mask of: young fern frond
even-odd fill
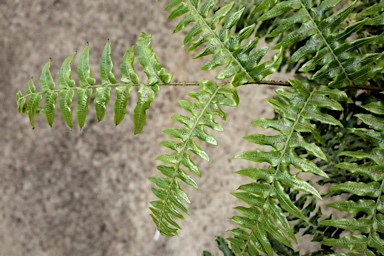
[[[383,237],[384,231],[384,134],[384,120],[382,116],[384,115],[384,107],[382,101],[375,101],[362,107],[372,113],[369,114],[359,114],[355,115],[370,128],[351,128],[351,132],[372,144],[374,148],[370,150],[349,151],[345,151],[338,155],[347,157],[351,160],[337,164],[336,167],[362,177],[357,181],[349,181],[329,187],[329,191],[338,191],[361,197],[357,202],[352,200],[340,201],[329,204],[329,206],[355,215],[354,217],[325,220],[320,223],[321,225],[337,227],[352,232],[358,231],[358,234],[347,235],[337,239],[331,238],[324,240],[323,243],[325,245],[348,249],[352,251],[362,253],[362,255],[377,255],[378,252],[384,252],[384,241]],[[356,215],[362,212],[365,214]]]
[[[211,17],[210,12],[214,6],[214,0],[209,0],[202,2],[199,0],[189,0],[185,1],[177,0],[171,0],[166,10],[173,10],[169,16],[170,20],[183,15],[184,16],[175,28],[174,32],[180,31],[186,27],[191,23],[194,23],[193,27],[189,29],[187,34],[184,39],[184,46],[189,45],[187,51],[195,51],[199,46],[205,45],[204,49],[193,58],[198,58],[213,54],[214,58],[203,65],[202,70],[212,70],[220,66],[225,66],[216,76],[216,79],[222,79],[233,78],[232,82],[234,86],[238,86],[242,84],[260,81],[268,75],[274,73],[279,68],[282,58],[282,53],[281,51],[272,58],[272,60],[259,64],[260,60],[267,54],[268,47],[263,47],[254,51],[258,42],[258,38],[249,39],[254,30],[255,24],[246,27],[234,35],[229,34],[231,30],[237,23],[242,15],[244,8],[233,13],[229,13],[234,4],[233,2],[218,9]],[[248,42],[244,45],[241,43],[248,38]]]
[[[183,214],[177,210],[180,210],[188,214],[188,210],[184,205],[183,201],[190,203],[189,196],[181,189],[179,180],[197,189],[198,186],[191,176],[186,172],[186,168],[201,178],[201,172],[190,156],[191,151],[197,156],[205,160],[209,160],[208,156],[200,147],[195,140],[195,137],[209,144],[217,145],[217,141],[205,131],[205,127],[218,131],[224,130],[221,125],[215,121],[214,116],[218,116],[225,120],[226,116],[220,106],[237,106],[239,101],[236,88],[231,83],[219,85],[209,81],[200,81],[201,91],[191,92],[189,95],[198,101],[194,102],[183,100],[179,102],[182,108],[190,112],[189,116],[176,114],[171,117],[187,127],[178,129],[170,128],[163,131],[179,141],[170,140],[162,141],[162,145],[175,151],[175,153],[161,155],[156,158],[168,165],[157,165],[158,170],[162,172],[165,178],[151,177],[150,180],[156,184],[158,188],[152,188],[153,193],[161,200],[151,202],[152,206],[150,209],[152,213],[151,215],[159,231],[166,236],[174,236],[181,227],[177,223],[174,218],[184,219]]]
[[[256,119],[253,124],[262,128],[271,128],[279,132],[279,135],[269,136],[258,134],[253,134],[245,137],[245,139],[259,145],[270,146],[275,149],[268,152],[260,150],[253,150],[238,154],[235,158],[249,160],[255,162],[264,162],[269,164],[269,168],[248,168],[238,171],[239,174],[253,178],[255,182],[240,186],[241,192],[236,192],[232,194],[249,205],[249,207],[239,206],[235,208],[244,216],[235,216],[231,219],[241,227],[229,231],[235,236],[227,239],[231,242],[232,249],[239,255],[258,255],[260,251],[269,255],[273,255],[276,248],[271,245],[269,236],[288,247],[292,248],[289,238],[296,242],[294,231],[290,225],[284,211],[297,218],[309,223],[307,218],[285,191],[283,187],[288,187],[293,191],[300,191],[321,198],[320,193],[310,184],[291,173],[291,165],[300,171],[327,177],[327,174],[304,156],[297,155],[298,150],[304,150],[306,154],[327,161],[326,157],[318,145],[314,143],[308,143],[301,133],[312,133],[317,140],[317,144],[322,144],[323,140],[317,131],[317,127],[311,122],[318,122],[336,126],[343,126],[340,122],[330,115],[321,112],[323,108],[339,111],[344,108],[337,102],[349,99],[345,93],[336,89],[330,89],[324,85],[316,88],[303,82],[292,80],[291,84],[294,89],[276,89],[277,97],[273,99],[267,99],[268,103],[279,113],[281,119]]]
[[[130,93],[134,86],[139,84],[139,80],[133,65],[134,61],[134,46],[130,47],[124,54],[120,68],[122,76],[121,83],[116,83],[111,56],[111,48],[109,39],[103,50],[100,62],[100,77],[101,85],[96,85],[96,81],[92,76],[92,72],[89,63],[89,43],[83,50],[80,55],[78,63],[77,72],[79,79],[79,86],[76,86],[76,82],[71,78],[72,74],[71,63],[75,57],[76,53],[69,56],[65,59],[59,71],[58,80],[59,87],[57,90],[50,71],[51,58],[44,66],[40,78],[41,91],[37,93],[32,77],[27,84],[26,95],[24,95],[19,91],[16,97],[19,113],[27,112],[33,129],[35,127],[34,120],[36,114],[41,113],[45,114],[48,124],[52,127],[55,115],[56,101],[59,96],[60,100],[60,109],[65,122],[72,130],[73,126],[72,111],[71,105],[75,92],[77,93],[78,103],[76,109],[76,115],[78,124],[81,129],[84,126],[88,111],[88,105],[92,95],[94,87],[96,89],[94,102],[96,111],[96,117],[99,122],[103,120],[110,97],[112,87],[115,87],[117,97],[114,106],[114,121],[116,125],[120,124],[124,118],[126,113],[126,108]],[[168,84],[172,78],[159,63],[151,46],[151,35],[143,33],[139,36],[136,46],[137,55],[140,63],[144,68],[144,72],[148,78],[148,84],[140,84],[138,101],[134,111],[134,133],[137,134],[143,129],[146,121],[146,112],[154,98],[160,83]],[[38,107],[43,98],[45,94],[45,103],[43,107]],[[25,101],[29,96],[29,102]]]
[[[358,49],[374,44],[380,44],[382,40],[382,35],[364,37],[353,40],[348,39],[358,31],[360,31],[369,20],[368,18],[350,24],[346,22],[352,14],[356,4],[356,1],[344,8],[336,12],[334,9],[342,0],[314,1],[290,0],[288,1],[282,1],[274,6],[260,17],[257,21],[263,21],[279,17],[284,14],[288,14],[286,18],[281,21],[280,25],[270,32],[267,37],[274,37],[281,36],[274,48],[292,49],[295,45],[304,44],[293,51],[287,62],[296,63],[304,59],[305,61],[301,66],[299,71],[304,72],[310,72],[314,70],[313,79],[329,84],[329,86],[337,88],[364,84],[382,70],[383,66],[383,54],[378,52],[361,53]],[[332,12],[330,16],[325,15],[328,12]]]

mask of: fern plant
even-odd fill
[[[295,245],[300,235],[311,235],[313,242],[320,243],[319,248],[310,255],[384,255],[384,106],[383,102],[384,62],[384,2],[328,0],[276,0],[230,1],[170,0],[166,8],[170,19],[179,19],[173,32],[186,31],[182,45],[190,52],[196,52],[195,59],[211,56],[202,66],[202,70],[218,70],[214,79],[190,82],[201,89],[188,93],[192,99],[179,101],[180,106],[190,114],[173,114],[172,119],[180,123],[182,127],[165,129],[164,132],[174,138],[160,143],[173,152],[156,157],[163,164],[156,166],[163,176],[149,178],[154,184],[152,191],[158,199],[150,203],[151,216],[159,232],[165,236],[176,236],[181,227],[177,221],[189,213],[186,204],[192,203],[182,186],[188,185],[198,189],[198,183],[191,174],[201,177],[204,173],[195,163],[193,155],[209,161],[209,156],[200,146],[198,140],[215,145],[218,141],[206,130],[224,131],[216,118],[227,119],[223,107],[239,105],[238,91],[245,84],[270,84],[288,87],[276,89],[274,97],[266,100],[276,113],[274,118],[259,118],[252,121],[253,125],[273,131],[275,135],[257,134],[248,135],[243,139],[265,148],[252,150],[237,154],[235,158],[249,161],[249,167],[236,172],[251,179],[249,183],[241,185],[232,195],[241,200],[235,208],[239,214],[231,218],[236,227],[228,231],[230,236],[225,239],[219,236],[216,240],[219,249],[225,255],[303,255]],[[134,133],[141,132],[146,121],[146,113],[160,86],[184,84],[171,82],[171,77],[159,63],[151,47],[151,36],[143,33],[135,46],[127,50],[120,66],[122,83],[117,83],[113,71],[110,42],[105,46],[100,63],[100,82],[97,86],[89,66],[89,43],[81,53],[77,70],[79,87],[71,77],[71,63],[76,54],[70,55],[61,66],[57,90],[50,72],[51,59],[44,65],[40,78],[41,91],[37,92],[32,77],[27,84],[25,96],[19,91],[16,96],[19,112],[28,114],[32,127],[37,113],[44,113],[49,125],[53,124],[56,100],[60,96],[60,109],[67,126],[73,127],[71,104],[76,90],[78,100],[76,115],[80,129],[84,126],[90,100],[95,87],[94,103],[98,122],[103,119],[112,88],[116,90],[114,109],[116,126],[123,120],[131,90],[136,86],[140,86],[138,101],[134,111]],[[323,216],[320,201],[327,198],[334,199],[327,207],[347,213],[348,217]],[[135,48],[139,60],[149,81],[140,85],[133,65]],[[264,80],[268,75],[283,71],[294,72],[296,77],[287,81]],[[317,183],[302,178],[302,173],[308,173]],[[258,45],[261,37],[271,47]],[[334,197],[344,193],[346,200]],[[276,50],[268,60],[270,48]],[[39,107],[44,95],[45,105]],[[208,250],[202,255],[212,255]]]

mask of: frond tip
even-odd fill
[[[67,57],[60,68],[58,76],[58,82],[59,88],[57,88],[50,72],[51,58],[44,66],[40,78],[41,91],[36,93],[36,87],[33,82],[33,77],[28,81],[25,96],[19,90],[16,96],[19,113],[28,113],[32,127],[35,127],[35,116],[39,113],[44,113],[48,124],[52,127],[55,116],[55,111],[57,98],[60,99],[60,110],[65,122],[71,129],[73,128],[72,109],[71,105],[76,91],[78,101],[76,112],[77,121],[80,128],[84,126],[88,111],[88,106],[95,88],[96,89],[94,103],[96,111],[96,117],[99,122],[103,120],[113,87],[115,87],[117,97],[114,106],[114,121],[116,126],[124,120],[128,100],[133,87],[139,85],[139,79],[133,65],[134,61],[135,50],[134,46],[130,47],[125,53],[120,66],[121,76],[121,83],[116,82],[111,55],[111,47],[109,39],[103,50],[100,62],[100,85],[96,85],[96,80],[92,75],[89,62],[89,56],[90,46],[88,43],[80,54],[78,62],[77,73],[79,80],[79,86],[76,85],[76,81],[72,79],[72,71],[71,64],[76,54],[75,53]],[[159,84],[169,84],[173,76],[168,74],[158,61],[156,56],[151,46],[151,35],[143,33],[139,36],[136,46],[137,56],[141,65],[144,67],[144,72],[148,78],[148,82],[140,85],[138,101],[134,111],[134,134],[140,133],[144,126],[146,121],[146,111],[154,99],[156,92],[160,89]],[[45,103],[43,107],[39,107],[39,103],[43,100],[43,95],[45,95]]]

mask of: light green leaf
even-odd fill
[[[74,53],[66,58],[60,68],[58,77],[58,81],[60,89],[69,89],[75,86],[75,81],[71,79],[72,73],[71,67],[71,63],[76,54],[77,53]]]
[[[66,89],[60,91],[60,110],[62,114],[63,118],[65,122],[71,129],[73,128],[73,124],[72,115],[71,105],[73,98],[74,94],[74,90],[72,89]]]
[[[98,87],[100,88],[96,88],[95,98],[94,103],[96,111],[96,115],[98,122],[102,121],[105,115],[105,112],[110,98],[111,88],[112,87]]]
[[[274,217],[275,223],[279,229],[283,231],[297,244],[297,240],[294,234],[294,232],[288,221],[286,216],[283,211],[281,207],[277,205],[277,203],[274,199],[270,198],[269,199],[266,205],[265,203],[264,210],[270,215]]]
[[[88,107],[90,98],[92,94],[92,89],[90,88],[78,88],[77,90],[78,100],[78,104],[76,108],[76,113],[78,124],[81,130],[82,127],[83,129],[88,112]]]
[[[121,81],[124,83],[131,84],[137,84],[139,83],[139,79],[137,75],[133,65],[134,61],[134,46],[131,46],[125,53],[123,57],[122,62],[120,66],[120,68],[122,75]]]
[[[377,182],[364,183],[362,182],[355,182],[347,181],[347,182],[340,184],[334,185],[329,188],[329,191],[335,191],[339,190],[353,194],[361,196],[367,196],[377,198],[380,194],[380,184]]]
[[[270,219],[266,219],[265,216],[266,215],[261,214],[259,218],[260,222],[265,228],[266,231],[273,237],[278,241],[289,247],[293,249],[293,247],[291,243],[289,241],[279,229],[276,229],[276,226],[272,223]]]
[[[271,191],[271,187],[269,184],[263,183],[254,183],[256,182],[248,184],[241,185],[238,189],[241,190],[258,195],[264,198],[268,197]]]
[[[282,186],[279,182],[275,181],[274,184],[275,192],[281,206],[284,209],[289,213],[307,222],[307,219],[302,213],[293,203],[290,199],[288,195],[284,192],[284,190]]]
[[[384,115],[384,103],[381,101],[375,101],[377,102],[372,102],[366,105],[362,106],[365,109],[375,114]]]
[[[148,78],[148,85],[154,85],[158,83],[162,82],[166,84],[170,82],[172,78],[172,75],[165,72],[165,70],[160,64],[157,59],[156,55],[153,50],[151,45],[151,41],[152,35],[143,33],[141,33],[138,39],[136,46],[138,57],[140,64],[144,67],[144,71]]]
[[[35,116],[36,115],[38,110],[38,106],[42,99],[42,98],[41,94],[33,93],[31,93],[30,96],[29,100],[27,104],[27,111],[30,122],[31,125],[33,129],[35,128],[35,124],[34,120]]]
[[[116,125],[120,124],[123,120],[125,116],[126,112],[126,109],[131,90],[133,89],[133,85],[125,85],[123,86],[117,86],[116,89],[116,93],[117,97],[114,106],[114,119],[115,125]]]
[[[244,168],[246,169],[242,169],[236,172],[237,173],[241,175],[247,176],[255,180],[259,180],[260,179],[264,180],[268,183],[270,183],[273,181],[275,172],[276,172],[274,168],[263,169],[259,168]]]
[[[355,231],[359,231],[363,233],[368,233],[371,231],[372,221],[369,219],[362,219],[358,220],[353,218],[342,218],[338,219],[334,219],[324,220],[319,223],[319,225],[331,226],[344,229],[344,230]]]
[[[44,111],[48,124],[52,127],[55,115],[55,112],[56,100],[59,94],[58,92],[54,91],[48,91],[46,96],[44,108]]]
[[[327,239],[325,239],[322,243],[325,245],[329,246],[333,246],[341,248],[345,248],[351,250],[362,250],[366,249],[367,243],[367,237],[363,235],[353,235],[349,236],[345,236],[338,239],[331,238]]]
[[[92,72],[90,68],[89,61],[89,53],[90,47],[88,42],[85,48],[84,48],[79,57],[78,64],[77,72],[79,79],[79,83],[81,87],[85,87],[93,85],[97,82],[96,81],[92,76]]]
[[[384,168],[383,166],[371,165],[367,165],[365,166],[354,163],[342,162],[343,163],[336,164],[335,167],[346,170],[350,171],[349,172],[364,176],[371,179],[375,181],[380,181],[384,179]]]
[[[367,114],[356,114],[357,117],[366,124],[375,129],[379,131],[384,131],[384,118],[373,116],[375,115]]]
[[[116,79],[113,73],[113,65],[111,57],[111,50],[110,41],[108,40],[105,46],[101,57],[100,64],[100,78],[102,85],[116,84]],[[102,120],[97,119],[100,121]]]
[[[273,250],[270,243],[263,225],[253,225],[252,231],[254,232],[257,239],[259,241],[263,248],[263,251],[269,256],[273,256],[274,254]]]
[[[26,100],[21,91],[19,90],[16,94],[16,100],[19,114],[20,113],[24,113],[25,111],[25,104]]]
[[[269,163],[273,166],[277,166],[279,162],[280,156],[279,152],[274,150],[269,152],[265,152],[258,150],[251,150],[239,154],[234,157],[236,159],[242,159],[249,160],[255,162],[265,162]]]
[[[137,134],[141,132],[146,122],[146,110],[149,109],[150,105],[153,101],[155,96],[155,93],[151,86],[144,85],[140,85],[140,87],[138,93],[138,101],[136,106],[134,110],[134,134]]]
[[[312,186],[307,182],[301,179],[296,175],[292,175],[287,171],[289,170],[281,170],[279,171],[278,171],[276,176],[279,181],[286,186],[288,186],[294,190],[296,190],[308,193],[314,195],[320,199],[322,199],[322,198],[319,192]]]
[[[30,78],[26,86],[26,92],[27,94],[31,94],[35,92],[36,90],[36,86],[35,86],[33,81],[33,77],[30,77]]]
[[[49,61],[44,65],[40,78],[40,84],[42,92],[47,92],[50,90],[54,90],[55,86],[52,76],[50,72],[51,59],[49,59]]]
[[[368,241],[368,245],[377,249],[379,253],[380,252],[384,252],[384,240],[380,238],[380,235],[376,232],[374,232],[369,236]]]
[[[356,214],[360,212],[364,212],[369,215],[373,215],[376,203],[374,200],[362,199],[361,199],[356,202],[349,200],[340,201],[328,204],[328,206],[339,210],[348,212],[354,214]]]
[[[179,168],[179,171],[177,173],[177,177],[184,182],[189,185],[195,188],[196,189],[198,189],[198,185],[197,184],[183,169]]]

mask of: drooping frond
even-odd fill
[[[100,62],[100,85],[96,85],[96,79],[93,78],[89,63],[89,53],[90,47],[88,43],[81,53],[78,61],[77,74],[79,78],[79,86],[72,78],[72,71],[71,64],[76,54],[76,52],[65,59],[59,71],[58,80],[59,89],[57,88],[50,72],[51,59],[44,66],[40,78],[41,91],[37,93],[32,76],[27,85],[25,96],[19,91],[16,97],[19,113],[27,112],[32,126],[35,127],[34,120],[36,114],[41,113],[45,114],[48,124],[52,126],[54,119],[57,98],[60,98],[60,109],[65,122],[70,128],[73,128],[72,110],[71,105],[76,91],[78,102],[76,109],[76,115],[78,124],[81,129],[84,126],[88,111],[88,105],[95,88],[95,96],[94,103],[96,111],[96,117],[99,122],[103,120],[110,97],[112,87],[115,87],[117,97],[114,106],[114,121],[116,125],[120,124],[125,117],[127,104],[133,86],[139,84],[139,80],[133,65],[134,61],[134,46],[130,47],[125,53],[120,66],[121,74],[121,83],[116,83],[111,56],[111,48],[109,40],[103,51]],[[140,84],[138,101],[134,111],[134,133],[137,134],[142,130],[146,121],[146,112],[154,98],[156,93],[159,89],[158,83],[163,83],[168,84],[171,80],[172,76],[166,73],[164,69],[159,63],[151,46],[151,35],[143,33],[139,37],[136,46],[136,51],[140,64],[144,67],[144,71],[148,78],[148,84]],[[41,108],[39,105],[43,98],[45,94],[45,103]]]
[[[348,100],[346,94],[336,89],[330,89],[326,86],[314,87],[299,81],[290,81],[292,89],[276,89],[277,98],[267,100],[270,105],[277,111],[281,118],[277,119],[260,118],[253,121],[254,125],[264,128],[271,128],[277,131],[279,135],[269,136],[258,134],[247,135],[245,139],[259,145],[273,147],[272,151],[252,150],[239,154],[235,158],[267,163],[269,167],[263,168],[251,167],[238,171],[239,174],[253,178],[254,182],[240,186],[238,191],[232,194],[249,205],[248,207],[240,206],[235,208],[243,215],[232,217],[233,221],[241,227],[229,231],[234,235],[229,240],[235,253],[242,255],[258,255],[259,251],[271,256],[280,247],[270,244],[273,241],[292,249],[290,239],[296,242],[296,238],[286,216],[285,212],[309,224],[310,222],[304,214],[304,210],[297,207],[284,188],[289,187],[291,191],[299,191],[321,199],[320,193],[310,184],[291,172],[293,167],[300,171],[309,172],[320,176],[327,177],[326,173],[306,158],[306,154],[327,162],[327,158],[318,145],[323,144],[323,139],[318,133],[316,127],[312,122],[318,122],[336,126],[343,126],[340,122],[330,115],[323,113],[322,109],[330,109],[336,111],[343,110],[338,101]],[[303,138],[303,133],[312,133],[316,139],[316,143],[309,143]],[[301,150],[305,150],[302,154],[297,154]],[[305,202],[296,205],[303,206]]]
[[[373,145],[373,148],[369,148],[356,151],[344,151],[338,156],[344,156],[350,159],[336,165],[337,168],[350,173],[360,178],[355,181],[347,181],[343,183],[331,186],[328,191],[347,193],[351,195],[350,199],[329,204],[330,207],[353,214],[353,217],[347,218],[331,219],[322,221],[320,225],[331,226],[355,233],[343,236],[337,239],[333,238],[327,239],[323,241],[324,245],[348,249],[360,255],[377,255],[384,252],[384,198],[383,194],[384,184],[384,106],[382,101],[374,101],[362,107],[371,113],[367,114],[356,114],[357,118],[368,128],[351,128],[350,131]]]
[[[231,35],[231,30],[238,22],[243,12],[243,9],[230,13],[234,3],[232,2],[218,9],[212,14],[211,12],[214,6],[215,0],[208,0],[203,2],[199,0],[171,0],[167,7],[166,10],[172,10],[169,19],[172,19],[183,16],[173,32],[181,31],[189,25],[193,24],[184,39],[184,46],[189,45],[187,51],[194,51],[199,47],[204,45],[204,49],[193,58],[198,58],[209,55],[214,55],[213,59],[207,62],[202,68],[204,70],[211,70],[219,66],[224,67],[221,71],[217,73],[216,79],[222,79],[233,78],[232,83],[236,86],[249,82],[258,82],[270,74],[274,73],[279,68],[282,58],[281,51],[277,54],[269,61],[259,64],[260,60],[266,55],[268,48],[263,47],[254,51],[258,42],[258,38],[251,37],[255,24],[250,25],[244,28],[236,34]],[[242,42],[247,40],[247,44]]]
[[[163,131],[178,140],[170,140],[162,141],[161,144],[166,147],[175,151],[174,153],[161,155],[155,158],[167,164],[156,166],[166,178],[151,177],[150,180],[158,186],[152,189],[153,193],[160,199],[151,203],[152,217],[158,229],[163,235],[170,236],[176,235],[179,228],[181,228],[174,219],[184,219],[183,215],[180,211],[188,214],[188,210],[184,202],[191,203],[187,195],[180,186],[180,181],[195,188],[199,187],[187,171],[188,170],[201,178],[201,173],[199,169],[192,159],[190,153],[194,153],[197,156],[205,160],[209,160],[208,156],[201,148],[196,141],[196,138],[209,144],[217,145],[215,138],[207,133],[204,129],[207,127],[217,131],[222,131],[223,129],[221,125],[215,121],[214,116],[218,116],[225,120],[226,116],[220,106],[237,106],[238,102],[238,98],[236,89],[231,83],[225,84],[216,84],[210,81],[200,81],[201,91],[191,92],[189,95],[198,101],[193,102],[182,100],[179,102],[182,108],[188,111],[191,115],[186,116],[179,114],[174,114],[171,118],[186,126],[183,128],[170,128]]]
[[[367,84],[367,80],[371,79],[383,69],[383,53],[379,52],[366,52],[361,50],[372,44],[381,44],[382,40],[384,34],[378,35],[369,35],[362,38],[358,38],[352,39],[357,32],[362,30],[365,24],[369,23],[370,19],[363,19],[355,22],[353,17],[355,16],[354,10],[356,1],[337,11],[338,5],[342,0],[311,1],[297,0],[290,0],[286,1],[282,1],[274,5],[259,18],[258,21],[264,21],[285,15],[285,19],[281,20],[279,26],[272,30],[266,37],[280,37],[275,47],[278,49],[282,47],[289,50],[295,49],[287,61],[294,64],[304,59],[299,71],[304,72],[314,72],[312,79],[326,83],[332,87],[339,88],[356,85]],[[270,2],[273,0],[266,0],[262,2]]]

